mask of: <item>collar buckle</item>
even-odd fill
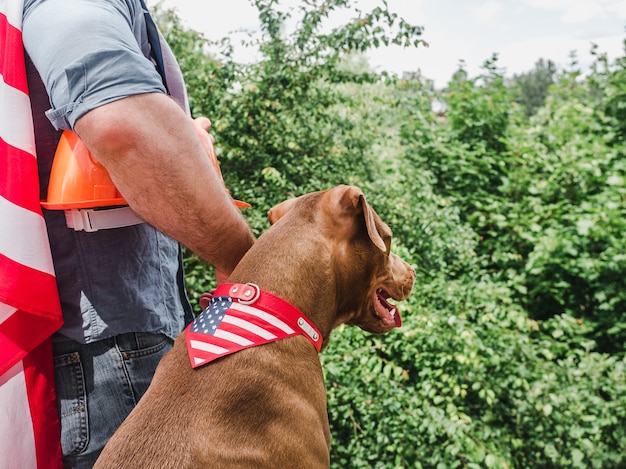
[[[239,303],[246,305],[250,305],[257,301],[260,296],[261,291],[259,287],[255,284],[251,283],[245,284],[235,284],[231,286],[229,290],[229,294],[233,299],[237,299]]]

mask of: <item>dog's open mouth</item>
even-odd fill
[[[375,293],[374,304],[375,313],[379,318],[388,323],[394,323],[396,327],[401,327],[402,323],[401,317],[398,309],[386,300],[391,297],[384,289],[378,288]]]

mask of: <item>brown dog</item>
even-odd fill
[[[158,365],[153,382],[140,402],[108,443],[95,468],[251,468],[328,468],[330,440],[323,375],[314,340],[314,328],[321,334],[318,345],[327,345],[331,330],[342,323],[354,324],[372,333],[385,333],[401,324],[399,313],[386,299],[404,300],[410,294],[416,274],[408,264],[390,251],[391,231],[367,203],[360,189],[349,186],[339,186],[330,190],[308,194],[279,204],[267,213],[272,227],[259,239],[242,260],[228,280],[236,284],[255,284],[264,292],[281,297],[307,316],[313,327],[304,326],[299,334],[222,357],[204,366],[192,369],[186,345],[185,331]]]

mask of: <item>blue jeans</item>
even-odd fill
[[[64,467],[69,468],[91,468],[108,440],[137,403],[148,387],[160,358],[173,346],[173,341],[164,335],[144,333],[129,333],[89,344],[82,344],[71,341],[54,343],[55,381],[61,429],[61,437]]]

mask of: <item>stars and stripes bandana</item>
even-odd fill
[[[0,468],[62,468],[60,434],[54,389],[51,335],[62,325],[62,316],[46,229],[39,202],[39,186],[32,116],[26,76],[25,59],[21,33],[23,0],[0,0],[0,416]]]
[[[320,351],[323,340],[318,330],[304,314],[288,302],[266,291],[262,291],[255,284],[223,284],[216,289],[208,307],[187,327],[186,340],[191,366],[196,368],[223,356],[251,347],[268,343],[296,335],[303,335]]]

